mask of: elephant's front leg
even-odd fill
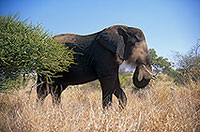
[[[118,99],[119,101],[119,105],[122,107],[120,108],[125,108],[127,103],[127,98],[122,88],[121,87],[119,79],[119,77],[117,77],[117,80],[115,81],[115,85],[114,89],[115,87],[114,94]]]
[[[111,105],[112,101],[112,95],[114,91],[114,87],[115,77],[113,76],[106,76],[108,77],[101,78],[99,79],[101,84],[102,90],[102,100],[103,108],[105,108]]]

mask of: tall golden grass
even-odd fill
[[[189,86],[176,86],[172,81],[168,80],[168,77],[162,76],[159,80],[152,82],[148,88],[137,91],[134,91],[130,88],[124,89],[128,99],[127,107],[123,110],[119,109],[117,99],[114,97],[112,106],[105,110],[102,109],[101,89],[94,89],[90,88],[90,85],[85,85],[81,87],[73,87],[66,89],[62,96],[62,104],[58,107],[53,107],[52,105],[51,96],[47,97],[43,106],[37,106],[36,101],[36,94],[34,90],[30,95],[24,90],[17,91],[12,94],[0,94],[0,131],[5,132],[61,132],[84,131],[89,132],[100,131],[117,131],[121,132],[125,131],[140,132],[194,132],[200,132],[200,82]]]

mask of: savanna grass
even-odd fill
[[[32,92],[29,96],[25,90],[18,91],[12,95],[0,94],[0,131],[27,132],[51,132],[86,131],[90,132],[99,131],[114,131],[151,132],[177,132],[184,131],[186,132],[199,131],[200,123],[200,113],[199,108],[200,90],[199,83],[194,85],[189,88],[184,86],[176,86],[173,82],[168,80],[168,78],[164,76],[158,82],[151,82],[151,87],[137,91],[133,91],[133,89],[124,89],[127,95],[128,101],[127,107],[123,110],[119,108],[117,99],[115,97],[111,107],[105,110],[102,109],[101,100],[101,89],[92,89],[87,84],[82,86],[72,87],[66,90],[62,95],[62,102],[60,106],[53,108],[51,98],[52,97],[48,96],[43,106],[37,106],[35,99],[36,99],[36,93]]]

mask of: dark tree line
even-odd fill
[[[154,72],[158,73],[159,72],[166,74],[173,78],[175,82],[183,84],[187,84],[191,82],[191,81],[196,82],[199,80],[200,80],[200,39],[198,39],[196,44],[185,54],[182,54],[178,52],[174,53],[174,57],[176,61],[176,69],[174,68],[175,64],[175,63],[169,61],[167,58],[161,57],[157,55],[155,50],[154,49],[150,49],[149,51],[151,55],[152,64]]]

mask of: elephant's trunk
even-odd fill
[[[135,72],[134,72],[133,76],[132,80],[133,78],[133,84],[138,88],[143,88],[148,85],[152,77],[153,78],[154,76],[150,70],[147,69],[151,69],[151,67],[147,68],[146,66],[142,64],[143,65],[140,65],[136,66]]]

